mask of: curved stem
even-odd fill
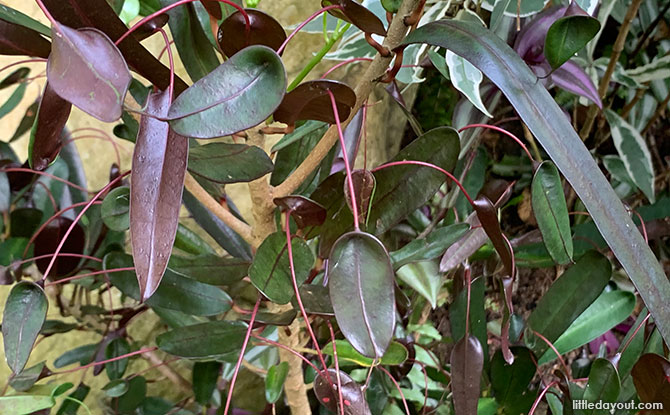
[[[314,369],[316,373],[320,373],[322,371],[300,353],[296,351],[289,347],[282,344],[252,333],[251,336],[260,341],[273,346],[278,347],[291,353],[303,360],[303,361],[309,365]]]
[[[277,51],[278,55],[282,53],[290,40],[311,21],[317,17],[322,13],[334,9],[341,9],[343,6],[336,5],[332,5],[323,8],[314,13],[299,25],[296,28],[285,40]]]
[[[510,132],[504,129],[494,125],[482,124],[470,124],[463,127],[458,130],[459,133],[468,129],[476,128],[480,128],[489,129],[499,132],[509,137],[515,141],[519,146],[521,146],[533,165],[534,161],[535,161],[530,152],[523,142],[520,139]]]
[[[72,257],[84,259],[91,260],[101,263],[102,259],[95,257],[81,254],[71,253],[61,253],[57,256],[62,257]],[[22,260],[11,264],[11,265],[16,266],[22,265],[26,263],[42,259],[48,258],[52,256],[52,254],[46,254]]]
[[[45,286],[49,286],[56,285],[83,278],[91,276],[117,272],[133,271],[136,269],[133,267],[124,267],[122,268],[117,268],[113,269],[96,271],[84,274],[81,274],[66,278],[61,279],[54,281],[45,283]]]
[[[129,353],[109,359],[101,361],[91,363],[87,365],[81,366],[73,369],[62,371],[52,373],[52,375],[60,375],[74,372],[87,369],[96,366],[120,360],[137,355],[145,353],[152,352],[158,349],[157,347],[151,347],[149,348],[141,349],[134,352]]]
[[[352,58],[341,62],[335,65],[325,72],[321,77],[322,79],[327,77],[329,74],[343,66],[353,63],[362,61],[366,61],[370,62],[374,59],[362,57],[358,57],[356,58]]]
[[[0,172],[23,172],[35,174],[44,176],[56,181],[58,181],[78,190],[89,193],[94,193],[76,184],[49,173],[28,168],[18,167],[11,167],[9,168],[4,168],[0,169]]]
[[[42,62],[46,63],[48,59],[38,58],[31,58],[33,59],[28,59],[15,62],[12,63],[0,68],[0,72],[2,72],[12,67],[17,66],[22,64],[31,63]]]
[[[528,414],[533,415],[539,403],[550,388],[558,384],[558,381],[553,381],[543,389],[536,399]]]
[[[384,372],[390,379],[393,383],[398,391],[401,397],[406,413],[406,415],[410,415],[410,410],[409,410],[407,402],[401,389],[400,386],[390,373],[387,370],[381,366],[377,366],[377,368]]]
[[[570,376],[570,370],[562,356],[560,354],[555,347],[552,342],[551,342],[545,337],[541,334],[534,330],[533,329],[533,334],[537,336],[545,342],[552,350],[557,356],[563,367],[566,372],[566,375]]]
[[[331,337],[333,353],[333,358],[335,365],[339,403],[341,415],[345,415],[344,406],[344,402],[342,393],[341,382],[341,378],[340,374],[338,356],[337,351],[335,334],[331,322],[327,319],[327,325],[329,329]]]

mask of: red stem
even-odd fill
[[[341,9],[342,7],[338,5],[333,5],[322,8],[313,14],[304,21],[288,36],[280,47],[277,51],[278,54],[281,54],[290,40],[306,25],[311,21],[317,17],[322,13],[334,9]]]
[[[98,139],[108,141],[113,145],[116,157],[117,165],[121,165],[121,159],[118,144],[112,141],[110,137],[101,136],[97,135],[83,135],[81,136],[73,137],[64,142],[63,145],[64,146],[72,142],[83,139]]]
[[[465,130],[475,128],[479,128],[490,129],[501,133],[509,137],[515,141],[519,145],[520,145],[525,152],[532,164],[535,161],[531,154],[523,142],[517,137],[515,135],[504,129],[494,125],[482,124],[470,124],[458,130],[459,133]]]
[[[533,329],[533,333],[544,341],[552,350],[557,356],[568,376],[570,376],[570,371],[566,363],[561,355],[557,350],[553,344],[545,337],[541,334],[534,330]]]
[[[171,47],[170,46],[170,42],[168,37],[165,31],[161,28],[157,29],[161,34],[163,38],[165,43],[168,56],[169,63],[170,75],[169,90],[170,102],[172,102],[174,93],[174,87],[175,69],[174,60]]]
[[[636,215],[640,222],[644,239],[647,244],[649,244],[647,231],[644,219],[642,217],[636,210],[631,208],[629,211]]]
[[[617,354],[621,355],[624,353],[634,338],[637,334],[639,330],[643,327],[650,317],[651,316],[649,312],[647,312],[647,314],[645,318],[640,322],[633,333],[627,341],[620,352]]]
[[[529,415],[533,415],[537,407],[544,396],[551,387],[557,385],[559,381],[554,381],[552,382],[546,386],[538,396],[530,410],[528,414]]]
[[[323,372],[319,369],[311,362],[301,354],[294,350],[289,347],[282,344],[252,333],[251,336],[258,340],[259,340],[273,346],[278,347],[289,352],[302,359],[306,363],[314,369],[317,374]]]
[[[46,283],[45,286],[50,286],[68,282],[70,281],[92,276],[103,274],[118,272],[130,271],[134,271],[136,269],[133,267],[126,267],[122,268],[118,268],[106,270],[101,270],[92,272],[85,274],[81,274],[66,278]]]
[[[338,396],[341,415],[345,415],[344,408],[344,402],[342,392],[341,383],[341,379],[339,367],[339,362],[337,353],[336,342],[335,334],[331,322],[328,320],[326,320],[330,333],[331,337],[333,352],[333,356],[335,365],[337,382]]]
[[[377,368],[384,372],[391,380],[395,386],[399,393],[401,397],[406,413],[406,415],[410,415],[410,413],[407,402],[401,389],[399,385],[395,379],[393,377],[386,369],[381,366],[377,366]]]
[[[246,334],[232,377],[230,382],[229,387],[227,398],[223,415],[227,415],[232,399],[234,388],[236,381],[244,356],[245,350],[252,332],[254,321],[256,317],[260,303],[261,299],[259,294],[250,319],[248,324],[248,328]]]
[[[98,198],[112,186],[130,173],[130,170],[120,175],[105,186],[91,199],[78,215],[65,233],[54,254],[43,276],[42,280],[46,279],[54,264],[57,256],[65,243],[70,233],[71,233],[75,226],[84,214],[93,204],[97,198]]]
[[[180,0],[159,10],[142,19],[137,23],[127,30],[115,43],[117,46],[126,38],[133,32],[147,22],[160,15],[172,9],[185,4],[193,2],[198,0]],[[249,17],[245,10],[239,5],[231,1],[227,0],[216,0],[216,1],[227,4],[237,9],[244,16],[247,31],[251,30],[250,29],[250,22]]]
[[[471,274],[469,266],[464,269],[467,287],[467,293],[466,312],[465,333],[465,337],[469,337],[469,324],[470,310],[471,288]]]
[[[357,62],[362,61],[371,61],[374,59],[368,58],[361,57],[357,58],[352,58],[339,63],[335,65],[325,72],[321,77],[321,78],[325,78],[331,73],[337,69],[348,64]]]
[[[445,170],[431,163],[419,161],[409,160],[404,160],[402,161],[390,162],[379,166],[371,170],[375,172],[384,168],[395,166],[408,165],[417,165],[422,166],[429,167],[441,172],[454,182],[460,189],[470,204],[474,207],[474,202],[461,183],[452,174]]]
[[[47,18],[52,24],[54,26],[57,28],[59,27],[59,24],[48,10],[46,6],[43,4],[42,0],[35,0],[39,8],[40,8]]]
[[[73,257],[91,260],[101,263],[103,261],[99,258],[95,257],[81,254],[71,253],[60,253],[58,257]],[[14,266],[18,266],[23,264],[41,259],[47,258],[52,256],[52,254],[46,254],[35,257],[26,259],[10,264]]]
[[[354,221],[354,227],[356,231],[360,231],[359,218],[359,213],[356,199],[356,195],[353,183],[351,168],[348,157],[342,129],[336,102],[334,95],[330,90],[325,90],[329,95],[336,124],[344,163],[346,172]]]
[[[12,63],[1,68],[0,67],[0,72],[2,72],[7,69],[11,68],[11,67],[27,63],[42,62],[47,62],[47,59],[39,58],[34,58],[32,59],[28,59],[15,62]]]
[[[96,366],[108,363],[141,354],[154,351],[158,349],[157,347],[151,347],[149,348],[141,349],[134,352],[129,353],[113,358],[101,361],[95,362],[69,370],[57,372],[52,373],[52,375],[60,375],[74,372]]]
[[[89,193],[93,193],[86,189],[76,184],[49,173],[28,168],[18,167],[12,167],[8,168],[4,168],[0,169],[0,172],[24,172],[41,175],[49,178],[63,183],[75,189]]]

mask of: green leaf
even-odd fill
[[[118,379],[110,382],[102,388],[106,395],[113,398],[118,397],[124,395],[128,391],[129,385],[128,381],[124,379]]]
[[[2,118],[16,108],[23,98],[28,84],[24,82],[22,82],[15,88],[13,92],[4,104],[0,108],[0,118]]]
[[[571,267],[558,278],[540,300],[530,315],[527,322],[529,328],[541,334],[551,342],[555,342],[571,325],[598,297],[606,286],[611,276],[611,265],[607,258],[595,251],[590,251],[585,254]],[[526,337],[527,344],[539,357],[548,349],[548,344],[532,334]]]
[[[227,257],[223,257],[216,255],[202,255],[188,258],[172,255],[168,264],[168,269],[175,274],[207,284],[216,285],[231,285],[245,277],[248,273],[250,262],[242,259]]]
[[[655,201],[654,188],[654,171],[650,152],[644,139],[636,129],[611,110],[606,110],[605,115],[609,123],[614,143],[628,173],[633,181],[637,186],[647,197],[652,204]]]
[[[228,321],[212,321],[210,322],[182,327],[163,333],[156,338],[156,343],[161,350],[176,356],[188,358],[208,358],[215,357],[240,350],[246,334],[247,327],[244,323]]]
[[[505,408],[504,413],[508,415],[518,415],[528,413],[538,391],[530,389],[530,383],[535,374],[536,368],[534,361],[534,357],[529,349],[522,347],[512,347],[511,350],[514,356],[514,362],[510,366],[506,363],[501,351],[497,351],[492,360],[491,365],[491,374],[490,378],[495,398],[501,407]]]
[[[267,402],[273,404],[277,402],[281,396],[286,378],[288,373],[289,366],[287,362],[281,362],[280,364],[272,366],[268,371],[265,380],[265,396]]]
[[[131,351],[130,345],[125,338],[116,338],[107,344],[105,351],[105,359],[111,359],[130,353]],[[110,380],[114,380],[122,378],[125,372],[129,362],[128,357],[104,364],[107,375]]]
[[[108,228],[117,231],[126,231],[129,227],[130,221],[129,216],[130,194],[130,189],[126,185],[115,189],[108,193],[103,202],[101,208],[101,216],[103,221]]]
[[[55,405],[55,401],[51,396],[31,395],[16,395],[12,396],[4,396],[0,397],[0,413],[19,415],[27,415],[45,409],[51,408]]]
[[[345,234],[335,242],[329,258],[327,272],[330,295],[337,322],[345,337],[357,351],[365,356],[374,358],[383,356],[390,343],[395,325],[395,306],[393,269],[387,252],[383,244],[372,235],[356,231]]]
[[[222,363],[214,361],[208,362],[196,362],[193,367],[193,384],[192,382],[195,400],[202,405],[207,405],[211,399],[222,369]]]
[[[350,363],[365,367],[369,367],[374,364],[374,360],[364,356],[357,352],[347,340],[336,340],[335,344],[337,351],[337,356],[341,366]],[[377,364],[392,366],[399,366],[406,362],[409,356],[409,352],[405,346],[398,342],[392,341],[385,353]],[[325,355],[334,356],[332,341],[325,346],[322,347],[322,351]]]
[[[413,240],[399,250],[391,252],[390,257],[396,270],[406,264],[413,262],[417,262],[436,258],[443,254],[449,247],[460,239],[470,228],[468,224],[464,223],[459,223],[435,229],[424,238]]]
[[[28,281],[23,281],[14,285],[5,303],[3,315],[2,330],[4,345],[5,358],[11,370],[15,373],[20,373],[26,365],[36,339],[45,320],[48,308],[48,301],[43,289],[35,283]]]
[[[474,336],[478,338],[482,347],[485,356],[488,356],[486,317],[485,300],[486,289],[485,278],[480,277],[472,281],[470,295],[470,319],[469,323],[470,331]],[[451,329],[451,336],[454,341],[462,339],[465,335],[467,304],[467,291],[464,286],[449,307],[449,321]],[[485,361],[486,366],[489,361]]]
[[[78,362],[81,365],[85,365],[92,362],[99,347],[99,344],[95,343],[74,348],[67,351],[54,360],[54,367],[58,369]]]
[[[598,20],[590,16],[579,14],[562,17],[555,21],[550,27],[545,38],[544,53],[547,60],[553,69],[558,68],[571,58],[579,51],[584,48],[589,41],[597,34],[600,29],[600,24]]]
[[[220,288],[180,276],[168,270],[165,274],[161,284],[153,295],[146,301],[147,305],[160,307],[183,312],[189,314],[206,316],[219,314],[230,310],[232,299]],[[139,287],[134,271],[123,271],[121,272],[112,272],[108,274],[111,283],[125,295],[139,301],[140,297]],[[110,269],[132,267],[132,259],[129,255],[118,252],[112,252],[103,257],[103,269]]]
[[[268,236],[259,247],[253,262],[249,270],[249,277],[256,288],[271,301],[281,304],[287,304],[295,294],[290,269],[286,237],[283,232],[277,232]],[[314,263],[314,255],[304,240],[295,236],[291,241],[296,280],[298,287],[307,279]]]
[[[587,384],[582,399],[588,402],[594,403],[601,402],[617,402],[621,388],[621,384],[618,372],[614,365],[609,360],[602,358],[598,358],[592,364]],[[585,410],[585,415],[592,415],[596,410],[595,408],[590,410]]]
[[[28,390],[39,380],[40,376],[45,368],[45,361],[43,361],[29,368],[24,369],[21,373],[15,374],[9,381],[9,385],[15,390],[19,392],[24,392]]]
[[[14,9],[4,5],[0,4],[0,19],[32,29],[38,32],[47,37],[51,37],[51,31],[49,27]]]
[[[172,128],[180,135],[196,138],[213,138],[228,135],[254,126],[264,121],[280,104],[286,90],[286,73],[280,58],[271,48],[255,45],[243,49],[190,87],[176,98],[169,111],[168,116]]]
[[[611,187],[565,115],[542,84],[521,59],[506,43],[486,29],[472,23],[449,20],[440,20],[423,26],[408,35],[402,44],[425,43],[450,49],[455,53],[465,57],[485,74],[504,94],[581,199],[601,233],[633,282],[657,323],[662,336],[670,343],[670,311],[666,305],[666,299],[670,297],[670,284],[657,259],[638,231],[633,233],[635,226],[628,213]]]
[[[533,211],[543,238],[544,243],[549,253],[558,264],[566,264],[572,261],[573,247],[568,210],[560,177],[558,171],[553,163],[548,161],[542,163],[537,169],[533,178],[531,199]]]
[[[420,262],[412,263],[402,266],[396,272],[397,277],[399,278],[418,293],[428,300],[433,310],[437,305],[437,299],[443,280],[438,268],[438,264],[434,261],[422,261]]]
[[[633,293],[618,290],[602,293],[592,305],[584,311],[554,343],[555,348],[562,354],[566,353],[595,339],[626,319],[632,312],[635,306],[636,299]],[[551,350],[547,350],[541,357],[537,363],[541,365],[550,361],[556,358],[555,353]]]
[[[258,147],[241,144],[212,143],[190,149],[188,161],[188,170],[195,175],[214,182],[222,184],[253,181],[273,171],[273,163],[263,149]]]
[[[187,227],[179,223],[174,243],[174,247],[182,250],[187,253],[195,255],[202,255],[215,254],[216,252],[202,237]]]
[[[129,386],[127,392],[118,398],[115,407],[116,410],[121,413],[133,413],[137,407],[138,407],[145,401],[147,390],[146,379],[142,376],[136,376],[129,380]]]
[[[664,80],[670,77],[670,55],[666,55],[659,58],[657,58],[644,65],[638,66],[626,71],[625,74],[640,84],[657,80]]]
[[[491,13],[490,22],[489,27],[491,31],[495,32],[498,27],[503,20],[504,12],[509,6],[512,2],[512,0],[495,0]]]
[[[85,384],[81,383],[71,394],[66,397],[61,406],[55,415],[76,415],[78,412],[80,406],[83,406],[83,400],[87,397],[89,393],[91,388]]]

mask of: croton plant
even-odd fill
[[[495,1],[393,0],[325,0],[300,4],[314,14],[297,26],[285,27],[250,0],[35,0],[51,27],[0,4],[0,54],[19,56],[0,85],[15,90],[0,110],[0,117],[16,109],[29,82],[46,77],[42,95],[27,111],[11,139],[5,127],[0,148],[0,282],[11,287],[2,312],[4,357],[12,375],[2,381],[1,414],[246,414],[245,396],[265,395],[264,413],[407,414],[608,414],[583,403],[655,404],[656,413],[670,412],[670,284],[656,255],[666,258],[668,199],[662,193],[668,169],[656,145],[645,140],[668,106],[668,40],[656,32],[667,10],[652,0]],[[115,123],[115,138],[134,142],[131,171],[112,165],[109,182],[99,190],[88,188],[67,122],[73,105],[103,123]],[[367,109],[375,89],[385,90],[410,121],[402,149],[393,159],[372,167],[365,158]],[[408,88],[435,73],[462,98],[449,103],[454,118],[426,131],[409,104]],[[294,79],[288,79],[281,54],[299,31],[323,33],[324,43]],[[94,343],[72,344],[53,362],[30,353],[38,341],[74,330],[88,332]],[[254,224],[247,223],[225,192],[226,184],[248,182]],[[128,330],[144,314],[155,314],[161,325],[142,341]],[[335,69],[352,64],[366,67],[353,87],[335,78]],[[17,159],[15,139],[29,133],[28,160]],[[154,35],[166,43],[159,57],[139,42]],[[321,61],[339,61],[321,78],[309,73]],[[260,379],[263,386],[234,388],[242,377]],[[25,63],[45,63],[45,73],[31,77]],[[488,144],[492,135],[506,142],[503,157]],[[157,379],[174,384],[172,393],[150,387]],[[77,385],[62,380],[73,371],[81,374]],[[179,223],[186,210],[198,228]],[[525,206],[527,221],[509,219]],[[174,74],[177,57],[187,73]],[[63,318],[46,320],[49,307]],[[272,148],[265,137],[282,134]],[[630,407],[610,412],[637,413]]]

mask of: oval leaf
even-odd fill
[[[322,7],[333,5],[338,5],[342,8],[329,10],[329,13],[336,17],[351,23],[365,33],[370,33],[382,36],[386,36],[386,31],[382,22],[377,16],[365,7],[358,3],[352,0],[322,0],[321,3]]]
[[[329,258],[327,271],[330,296],[336,318],[342,332],[356,350],[365,356],[375,358],[383,356],[392,338],[395,324],[394,276],[389,256],[383,244],[372,235],[359,232],[351,232],[342,236],[335,242]]]
[[[130,189],[126,186],[121,186],[109,192],[103,201],[100,212],[103,221],[107,227],[115,231],[123,232],[129,228],[130,218],[129,220]]]
[[[16,395],[14,396],[4,396],[0,397],[0,411],[3,413],[19,415],[27,415],[45,409],[51,408],[55,405],[55,401],[51,396],[33,395]]]
[[[2,326],[2,330],[4,345],[5,358],[9,366],[14,373],[20,373],[26,365],[35,341],[46,318],[48,303],[44,290],[34,282],[23,281],[16,284],[9,293],[4,308]]]
[[[543,162],[537,169],[533,178],[531,199],[533,211],[543,238],[544,243],[549,253],[558,264],[568,264],[572,259],[573,247],[569,216],[563,188],[558,171],[552,162]]]
[[[248,182],[259,178],[273,171],[273,164],[265,151],[258,147],[241,144],[212,143],[192,148],[189,153],[188,162],[188,170],[195,175],[214,182],[223,184],[241,182]]]
[[[52,30],[53,45],[47,66],[47,78],[53,89],[59,96],[96,118],[104,122],[113,122],[121,117],[124,99],[132,78],[124,58],[111,40],[101,31],[91,28],[85,28],[77,30],[62,25]]]
[[[272,201],[283,210],[289,212],[300,229],[304,228],[308,226],[317,226],[323,224],[326,219],[327,211],[319,204],[303,196],[297,195],[294,195],[281,198],[276,198]]]
[[[265,395],[267,402],[273,404],[277,402],[281,396],[281,395],[288,372],[289,367],[288,362],[281,362],[280,364],[270,367],[265,379]]]
[[[232,134],[259,124],[275,111],[281,102],[286,88],[286,73],[280,58],[273,50],[265,46],[255,45],[243,49],[206,76],[199,80],[180,95],[171,106],[168,115],[172,128],[181,135],[197,138],[214,138]]]
[[[336,81],[321,79],[302,83],[286,95],[274,113],[274,120],[293,126],[297,120],[313,120],[326,122],[332,124],[336,123],[332,108],[332,103],[328,91],[334,95],[340,120],[348,119],[351,109],[356,103],[356,96],[354,91],[346,84]]]
[[[130,345],[126,339],[122,338],[116,338],[107,344],[105,351],[105,359],[110,359],[122,356],[131,352]],[[125,372],[129,362],[128,357],[104,364],[107,375],[110,380],[114,380],[122,378]]]
[[[366,223],[372,204],[376,187],[376,180],[374,175],[368,170],[360,170],[352,171],[352,178],[354,193],[356,200],[357,212],[360,223]],[[354,215],[348,183],[346,181],[343,188],[345,200],[349,208]]]
[[[355,350],[347,340],[336,340],[337,357],[341,366],[347,363],[353,363],[360,366],[369,367],[374,364],[378,364],[392,366],[396,366],[401,365],[406,362],[409,356],[409,351],[404,345],[396,341],[391,342],[381,361],[376,362],[372,359],[362,355]],[[329,356],[334,356],[332,342],[322,347],[322,352]]]
[[[193,367],[193,389],[195,400],[202,405],[207,405],[211,399],[222,369],[222,363],[214,361],[210,361],[208,362],[196,362]]]
[[[480,394],[480,380],[483,368],[483,351],[480,342],[476,337],[470,335],[461,339],[454,347],[451,354],[451,385],[453,396],[453,402],[456,413],[463,415],[477,415],[477,405]]]
[[[340,371],[338,377],[338,372],[334,369],[328,369],[327,375],[323,372],[318,374],[314,382],[314,391],[319,402],[333,413],[338,413],[339,409],[339,397],[340,393],[337,389],[337,379],[340,378],[341,392],[344,403],[344,415],[370,415],[370,410],[365,396],[360,387],[347,373]]]
[[[608,359],[598,358],[593,362],[591,367],[587,385],[583,395],[584,400],[594,404],[598,402],[617,402],[621,388],[621,384],[618,372],[616,368]],[[590,415],[596,412],[595,408],[585,410],[585,414]]]
[[[188,153],[188,140],[172,131],[167,123],[145,115],[141,120],[133,156],[132,171],[130,190],[130,229],[133,256],[142,300],[146,300],[155,292],[165,271],[176,235]],[[148,95],[146,113],[158,116],[166,116],[171,97],[167,91]]]
[[[248,15],[250,26],[248,31],[245,19],[239,11],[237,11],[226,18],[219,27],[217,35],[217,39],[219,46],[225,55],[231,57],[239,51],[244,48],[251,45],[264,45],[276,51],[281,47],[287,37],[285,32],[281,24],[271,16],[257,9],[244,9]]]
[[[246,334],[247,328],[244,323],[228,321],[212,321],[210,322],[182,327],[159,335],[156,339],[157,346],[165,352],[176,356],[188,358],[205,358],[212,357],[240,351]]]
[[[559,67],[570,59],[588,43],[600,30],[600,24],[598,20],[588,15],[569,15],[556,20],[550,27],[545,38],[544,54],[551,67],[555,69]]]
[[[35,239],[34,246],[34,252],[35,256],[54,254],[63,237],[72,224],[73,220],[60,216],[43,229]],[[86,237],[85,232],[81,226],[77,222],[65,242],[60,252],[64,253],[83,254],[85,249]],[[59,256],[56,260],[49,274],[50,278],[59,278],[67,275],[73,272],[78,266],[81,258],[65,256]],[[36,260],[36,264],[41,273],[45,272],[51,260],[51,257]]]
[[[31,131],[29,149],[29,160],[32,168],[41,171],[46,169],[56,158],[63,144],[61,138],[62,133],[70,114],[72,105],[63,99],[54,91],[49,82],[47,82],[38,109],[36,119]]]

